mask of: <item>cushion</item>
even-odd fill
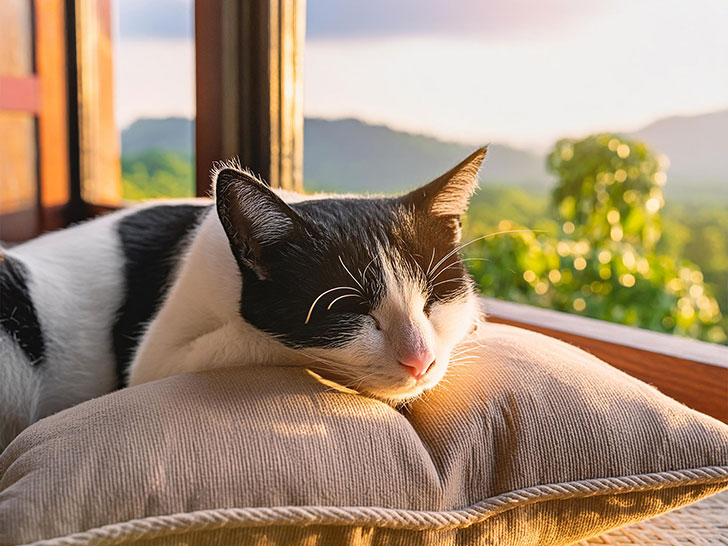
[[[601,545],[638,546],[725,546],[728,542],[728,491],[723,492],[677,510],[631,525],[576,543],[579,546]]]
[[[688,504],[728,488],[728,425],[687,408],[577,348],[542,335],[504,325],[485,324],[467,344],[467,350],[439,387],[399,411],[379,401],[334,388],[303,369],[282,367],[238,368],[183,375],[119,391],[43,419],[23,432],[0,456],[0,544],[17,544],[50,539],[49,544],[180,544],[441,544],[563,545]]]

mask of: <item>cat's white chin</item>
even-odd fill
[[[408,388],[396,389],[363,389],[363,393],[391,404],[396,405],[410,401],[418,397],[426,391],[435,386],[438,383],[436,382],[431,385],[420,383]]]
[[[305,365],[319,377],[361,394],[382,400],[395,405],[409,401],[419,396],[426,391],[435,387],[445,375],[448,365],[436,364],[428,374],[420,379],[415,380],[406,372],[394,373],[389,377],[383,377],[375,381],[355,378],[336,372],[331,366],[321,362],[313,363],[309,361]],[[398,369],[395,363],[392,368]]]
[[[358,391],[369,396],[394,404],[402,403],[410,401],[418,397],[426,391],[432,389],[439,383],[446,373],[448,365],[436,364],[428,374],[419,380],[415,380],[409,376],[400,378],[395,376],[388,380],[382,380],[380,384],[369,384],[361,383]]]

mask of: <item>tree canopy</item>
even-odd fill
[[[471,269],[483,292],[499,298],[527,303],[654,330],[685,335],[716,342],[726,342],[726,322],[700,268],[694,264],[656,251],[661,235],[660,209],[664,206],[662,187],[666,181],[660,157],[644,143],[608,134],[597,134],[581,140],[565,139],[559,141],[547,159],[548,168],[559,178],[550,200],[553,220],[542,219],[527,226],[504,218],[494,227],[479,221],[477,212],[472,215],[466,231],[473,238],[492,231],[511,231],[500,235],[494,235],[467,247]]]

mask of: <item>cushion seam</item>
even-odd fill
[[[728,488],[728,466],[711,466],[698,468],[618,477],[602,478],[533,486],[500,494],[461,509],[437,511],[418,511],[394,508],[370,507],[306,506],[289,506],[211,509],[168,515],[147,517],[103,526],[61,537],[46,539],[30,543],[35,546],[117,544],[127,541],[178,534],[183,532],[230,528],[259,527],[268,525],[289,526],[327,525],[371,527],[414,530],[443,530],[468,527],[516,507],[545,501],[654,490],[696,485],[723,484]]]

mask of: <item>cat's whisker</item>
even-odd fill
[[[456,247],[436,263],[433,272],[437,270],[447,259],[464,248],[476,242],[493,236],[510,233],[523,232],[533,232],[531,233],[543,232],[543,230],[521,229],[515,230],[506,230],[490,233],[473,239]]]
[[[470,360],[471,360],[477,356],[478,355],[462,355],[461,357],[450,359],[449,363],[452,364],[452,363],[463,362]]]
[[[314,308],[317,303],[322,297],[331,292],[338,290],[352,290],[358,293],[358,290],[352,287],[348,286],[339,286],[327,290],[323,292],[315,299],[310,307],[306,318],[303,324],[308,324],[309,321]]]
[[[476,339],[471,342],[458,344],[453,350],[456,354],[460,354],[466,352],[471,351],[479,347],[483,346],[478,343]]]
[[[477,261],[475,260],[484,261],[490,261],[486,258],[465,258],[455,262],[440,270],[435,276],[430,279],[429,278],[430,282],[434,281],[438,277],[444,272],[451,268],[461,264],[462,263],[470,261]]]
[[[453,365],[463,364],[471,362],[473,362],[472,357],[473,356],[469,355],[467,357],[459,359],[456,359],[450,360],[449,364],[452,366]]]
[[[470,350],[465,350],[451,355],[450,360],[451,361],[455,358],[463,356],[471,356],[472,350],[468,349]]]
[[[379,256],[374,256],[367,265],[364,270],[362,277],[362,282],[365,282],[366,278],[366,274],[369,268],[377,258]]]
[[[427,271],[427,276],[429,279],[429,277],[434,259],[435,255],[435,249],[433,246],[432,253],[431,260],[430,260]]]
[[[444,284],[450,282],[455,282],[462,283],[464,279],[458,278],[454,279],[448,279],[432,284],[433,288],[442,284]]]
[[[427,279],[427,275],[425,272],[411,253],[408,250],[408,255],[409,253],[410,257],[416,266],[422,274],[424,279],[426,280]]]
[[[358,294],[345,294],[336,298],[328,305],[327,310],[330,310],[333,305],[338,301],[341,299],[349,297],[360,297],[360,295]]]
[[[343,260],[339,254],[338,258],[341,264],[349,275],[359,287],[359,290],[360,288],[363,294],[364,290],[364,289],[361,283],[356,279],[348,268],[344,263]]]

